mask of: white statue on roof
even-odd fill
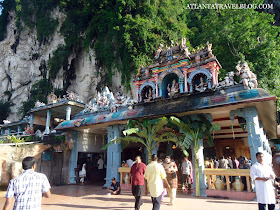
[[[113,92],[110,91],[108,87],[105,87],[100,94],[99,90],[97,93],[97,96],[88,103],[86,104],[85,109],[81,112],[84,113],[92,113],[98,111],[105,110],[109,110],[112,112],[116,112],[118,107],[123,106],[132,105],[137,102],[133,100],[132,101],[129,97],[125,97],[122,93],[119,92],[114,96]]]
[[[245,89],[257,88],[258,84],[256,75],[251,71],[249,67],[247,62],[245,61],[241,63],[241,61],[239,61],[236,66],[237,73],[235,74],[240,77],[240,83],[242,83],[243,84]]]
[[[38,99],[35,103],[35,108],[42,107],[40,106],[45,106],[46,104],[42,102],[41,103]]]

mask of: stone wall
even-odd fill
[[[41,154],[47,149],[51,147],[50,145],[38,144],[21,145],[15,146],[0,144],[0,169],[1,175],[0,184],[3,185],[8,185],[10,179],[14,178],[19,175],[22,171],[22,161],[25,157],[30,156],[34,156],[37,160],[41,158]]]
[[[14,178],[22,173],[22,161],[24,157],[31,156],[35,156],[37,165],[36,171],[40,172],[45,174],[49,180],[51,185],[69,184],[69,173],[71,150],[64,144],[55,146],[40,144],[21,145],[15,146],[0,144],[0,186],[7,186],[12,178]],[[50,160],[44,160],[42,157],[43,152],[48,152],[50,155]]]

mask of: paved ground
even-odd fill
[[[66,186],[56,186],[52,187],[52,197],[48,199],[43,198],[42,205],[43,210],[53,209],[57,210],[80,209],[98,209],[102,210],[106,209],[111,210],[134,210],[134,197],[132,196],[130,191],[124,191],[121,195],[111,196],[107,196],[106,190],[99,186],[85,185],[68,185]],[[231,200],[212,198],[196,198],[179,192],[176,199],[174,206],[168,206],[169,198],[166,196],[160,210],[181,210],[185,209],[192,210],[244,210],[257,210],[257,202]],[[151,210],[152,208],[151,200],[149,196],[143,196],[144,203],[140,210]],[[0,194],[0,209],[3,209],[5,192],[3,190]]]

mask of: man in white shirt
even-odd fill
[[[168,183],[166,179],[166,173],[162,165],[157,162],[158,159],[156,154],[153,154],[151,158],[152,162],[147,166],[145,172],[144,177],[147,181],[148,186],[150,191],[150,193],[152,200],[153,206],[152,210],[158,210],[160,209],[161,201],[161,196],[164,189],[163,186],[163,180],[166,184],[168,189],[170,189],[170,185]],[[146,195],[147,193],[147,187],[146,189]]]
[[[188,191],[190,194],[191,190],[191,176],[192,168],[192,164],[188,159],[188,157],[184,157],[184,160],[181,166],[182,178],[182,189],[184,190],[187,183],[188,187]]]
[[[259,210],[265,210],[266,208],[267,203],[268,205],[268,209],[271,210],[275,210],[275,194],[274,190],[273,183],[272,183],[275,177],[275,175],[271,167],[263,162],[263,153],[259,152],[255,154],[258,162],[253,165],[250,170],[250,174],[251,178],[255,180],[255,187]]]
[[[126,162],[130,168],[131,168],[134,163],[134,161],[130,159],[129,158]]]
[[[98,166],[98,170],[103,170],[104,161],[102,159],[100,155],[99,158],[97,162]]]
[[[13,209],[16,210],[20,209],[39,210],[41,209],[41,204],[42,196],[49,198],[51,195],[50,189],[51,187],[47,178],[44,174],[35,172],[36,166],[36,161],[34,157],[27,157],[23,159],[22,164],[24,171],[22,174],[15,178],[10,181],[6,194],[6,202],[4,206],[3,210],[8,210],[12,206],[13,200],[15,200]]]

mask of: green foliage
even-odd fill
[[[20,113],[24,116],[28,113],[27,112],[34,108],[35,103],[38,99],[41,102],[47,103],[47,95],[51,92],[53,88],[50,82],[46,79],[42,79],[33,85],[30,92],[30,96],[28,100],[24,102],[23,103],[20,109]]]
[[[60,68],[64,69],[65,89],[71,79],[75,78],[75,64],[73,60],[69,62],[70,55],[78,55],[83,50],[95,49],[98,68],[107,70],[107,77],[102,77],[106,86],[111,84],[115,68],[122,73],[122,83],[129,88],[130,76],[142,65],[147,65],[151,63],[156,50],[160,44],[169,45],[172,39],[176,43],[183,35],[188,38],[187,44],[191,50],[190,42],[195,46],[199,46],[207,41],[213,42],[213,52],[217,57],[223,67],[220,73],[221,80],[227,71],[233,71],[238,60],[247,60],[253,72],[257,74],[260,87],[266,88],[273,94],[280,96],[280,67],[278,62],[280,58],[279,47],[279,27],[274,25],[275,21],[273,15],[251,9],[205,9],[195,10],[185,9],[188,4],[193,3],[200,4],[204,3],[211,4],[219,3],[224,4],[223,0],[187,0],[183,1],[177,0],[172,1],[166,0],[141,1],[137,0],[118,0],[112,1],[102,0],[98,1],[92,0],[6,0],[0,3],[3,9],[0,19],[0,40],[4,38],[9,10],[16,10],[19,30],[22,22],[31,29],[36,29],[39,41],[44,42],[52,35],[57,25],[57,20],[51,19],[51,12],[55,7],[60,6],[60,10],[67,14],[59,32],[65,37],[65,45],[59,46],[48,63],[51,79],[55,78]],[[227,4],[239,4],[240,0],[226,0]],[[252,0],[249,4],[261,4],[264,0]],[[278,11],[265,11],[278,14]]]
[[[25,139],[20,137],[16,137],[15,135],[10,135],[12,136],[7,136],[7,139],[10,141],[8,142],[15,143],[16,147],[18,146],[18,143],[24,143],[25,141]]]
[[[66,139],[65,136],[54,136],[54,140],[58,142],[65,142]]]
[[[58,25],[58,20],[51,17],[51,13],[53,9],[59,5],[59,1],[55,0],[16,0],[17,27],[18,29],[22,29],[21,21],[23,21],[26,26],[31,30],[35,28],[37,31],[37,37],[39,42],[41,43],[45,43],[49,37],[53,34]]]
[[[23,137],[26,143],[27,142],[32,141],[34,139],[33,136],[26,136],[24,137]]]
[[[6,33],[6,29],[7,25],[9,22],[9,11],[14,10],[15,6],[15,1],[13,0],[6,1],[8,0],[4,1],[0,1],[0,9],[2,9],[2,12],[0,16],[0,41],[2,41],[5,37]]]
[[[152,151],[156,145],[160,142],[167,142],[169,141],[177,143],[178,142],[178,138],[174,133],[162,130],[168,123],[168,118],[164,117],[152,120],[148,119],[144,119],[143,121],[133,120],[129,120],[127,124],[128,128],[128,129],[122,132],[126,136],[124,137],[119,137],[115,139],[112,139],[109,143],[102,147],[102,149],[105,149],[116,142],[120,143],[121,142],[125,142],[125,144],[133,142],[136,143],[140,143],[147,148],[148,153],[148,157],[149,163],[151,157]]]
[[[235,70],[235,66],[238,61],[244,59],[248,62],[251,69],[258,77],[259,86],[268,90],[273,94],[280,96],[280,68],[279,64],[280,56],[280,51],[279,36],[280,28],[274,25],[275,21],[273,15],[251,9],[228,9],[220,10],[206,9],[204,10],[189,10],[187,23],[192,33],[189,38],[191,43],[195,46],[208,41],[213,42],[213,52],[217,57],[223,68],[220,75],[220,80],[224,76],[226,72]],[[192,3],[224,3],[224,1],[211,0],[205,1],[196,0]],[[262,4],[264,1],[254,0],[249,2],[252,4]],[[237,0],[227,0],[227,3],[241,3]]]
[[[2,125],[4,119],[5,120],[9,115],[11,111],[10,107],[13,105],[12,103],[8,101],[4,101],[0,100],[0,122]]]
[[[4,140],[0,140],[0,144],[3,144],[4,142]]]
[[[61,67],[67,68],[68,64],[68,57],[71,55],[72,51],[72,50],[67,47],[68,46],[59,45],[57,49],[55,51],[53,55],[49,61],[48,62],[48,67],[51,79],[55,79],[56,76]]]
[[[211,134],[211,131],[216,131],[221,129],[222,128],[218,124],[212,125],[210,121],[208,120],[206,116],[205,116],[201,114],[200,115],[196,115],[184,116],[181,120],[174,116],[170,117],[170,122],[177,126],[179,130],[179,132],[183,134],[183,138],[179,140],[182,140],[179,145],[183,150],[184,154],[187,154],[186,149],[190,147],[192,143],[194,145],[193,150],[194,148],[195,165],[196,187],[196,196],[200,196],[199,185],[199,167],[198,163],[199,159],[198,154],[197,154],[200,148],[200,143],[198,142],[204,138],[204,137],[208,135],[208,144],[213,147],[213,142]]]

